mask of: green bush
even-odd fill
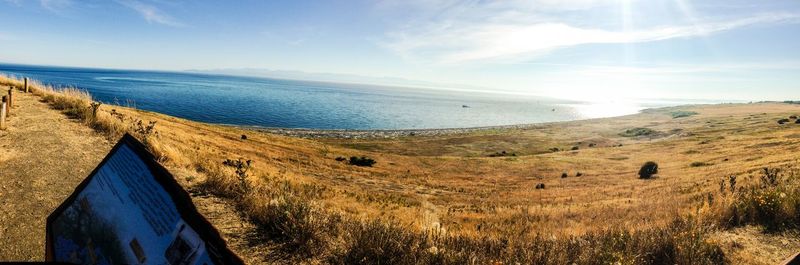
[[[673,119],[674,118],[679,118],[688,117],[699,114],[699,113],[692,111],[675,111],[670,113]]]
[[[690,167],[701,167],[708,166],[712,165],[712,164],[705,162],[695,161],[697,162],[692,162],[690,165]]]
[[[648,179],[652,177],[654,175],[658,173],[658,164],[652,161],[648,161],[641,167],[638,174],[639,174],[640,178],[644,179]]]
[[[632,129],[628,129],[624,132],[619,134],[622,136],[625,137],[634,137],[645,136],[649,136],[657,134],[657,131],[647,128],[634,128]]]
[[[513,156],[517,156],[516,153],[509,153],[504,150],[500,152],[496,152],[488,155],[490,157],[498,157]]]
[[[370,158],[364,156],[360,157],[352,156],[349,160],[349,164],[357,166],[373,167],[372,166],[377,163],[376,161]]]

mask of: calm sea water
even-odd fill
[[[503,95],[485,93],[444,91],[409,88],[346,84],[173,72],[138,71],[11,65],[0,64],[0,73],[16,76],[24,76],[59,87],[69,86],[87,90],[97,101],[125,105],[198,121],[213,123],[270,127],[332,129],[408,129],[472,127],[562,121],[632,114],[644,108],[678,104],[674,102],[659,102],[628,104],[597,104],[541,98]]]

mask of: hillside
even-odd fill
[[[97,115],[91,114],[91,96],[75,89],[60,90],[34,84],[34,94],[15,93],[16,103],[6,131],[0,131],[0,201],[9,212],[0,214],[0,260],[41,260],[45,217],[92,169],[121,134],[128,132],[141,139],[192,195],[196,206],[212,221],[233,248],[247,263],[487,263],[496,261],[530,263],[717,263],[773,264],[800,250],[800,240],[795,235],[800,219],[796,175],[800,142],[800,124],[776,122],[800,113],[800,105],[776,103],[701,105],[647,110],[639,114],[613,118],[433,134],[422,133],[395,137],[305,139],[249,129],[200,123],[121,106],[100,105]],[[636,173],[645,161],[656,161],[659,166],[657,177],[641,180]],[[352,156],[374,159],[375,165],[365,168],[347,163]],[[224,160],[252,160],[252,167],[237,171]],[[764,168],[780,169],[775,183],[763,183]],[[757,204],[759,199],[778,194],[768,207]],[[2,77],[0,83],[20,87],[20,81]],[[736,188],[729,191],[731,175],[737,176]]]

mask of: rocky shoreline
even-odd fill
[[[367,130],[335,129],[315,129],[293,128],[262,127],[254,126],[244,126],[230,125],[235,127],[293,137],[315,139],[388,139],[408,137],[430,137],[452,135],[466,134],[484,131],[499,130],[515,130],[540,128],[559,123],[577,122],[582,120],[573,120],[571,121],[549,122],[525,124],[459,128],[416,129],[381,129]],[[644,109],[638,112],[637,114],[674,108],[683,106],[673,106],[675,107],[654,108]],[[616,118],[621,116],[615,117],[597,118],[584,120],[592,120]]]
[[[543,126],[545,124],[523,124],[519,125],[491,126],[481,127],[459,128],[425,129],[409,129],[387,130],[349,130],[343,129],[339,130],[335,129],[304,129],[282,128],[248,127],[242,127],[247,129],[281,135],[294,137],[316,139],[322,138],[343,139],[378,139],[383,138],[387,139],[407,137],[415,137],[417,136],[424,137],[465,134],[483,131],[497,130],[529,129]]]

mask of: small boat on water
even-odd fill
[[[468,105],[462,105],[462,108],[470,108],[470,106]]]

